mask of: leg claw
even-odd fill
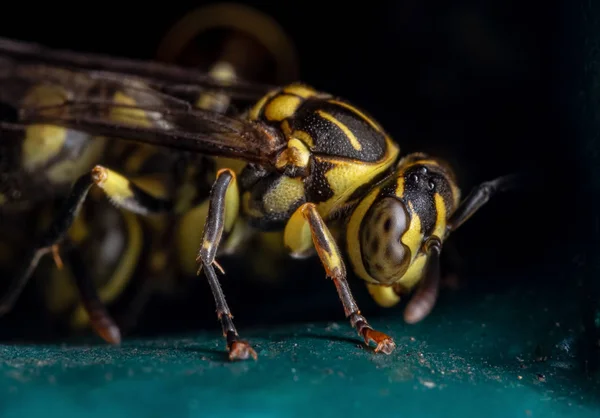
[[[234,341],[229,349],[229,358],[231,361],[240,360],[246,360],[250,357],[257,361],[257,354],[253,348],[245,341]]]
[[[385,334],[375,330],[367,328],[364,333],[364,339],[367,346],[371,340],[372,341],[377,344],[374,352],[381,352],[388,355],[392,353],[395,349],[396,345],[392,338]]]

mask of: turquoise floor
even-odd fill
[[[536,298],[534,289],[480,298],[477,302],[450,295],[424,323],[410,327],[402,324],[391,314],[372,322],[397,337],[398,349],[392,356],[377,355],[361,346],[354,333],[345,322],[303,324],[244,330],[245,337],[252,341],[259,354],[259,361],[229,364],[224,360],[223,343],[215,333],[199,333],[157,340],[146,339],[128,340],[118,349],[95,343],[57,346],[0,346],[0,414],[2,418],[43,416],[48,417],[218,417],[231,416],[282,417],[307,416],[318,412],[320,416],[344,416],[493,417],[600,417],[600,395],[598,380],[586,378],[576,357],[575,330],[565,319],[577,317],[555,310],[557,301]]]

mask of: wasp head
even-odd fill
[[[372,192],[370,200],[361,202],[363,212],[357,232],[358,243],[360,247],[360,261],[369,282],[386,286],[400,285],[404,288],[410,288],[420,280],[427,260],[427,252],[426,243],[433,239],[444,240],[446,233],[446,224],[448,217],[457,205],[460,191],[454,186],[454,178],[448,167],[438,161],[419,154],[400,161],[394,173],[384,182]]]

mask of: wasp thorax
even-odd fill
[[[386,284],[394,283],[405,273],[409,266],[411,257],[410,249],[402,243],[402,237],[409,225],[410,220],[404,204],[398,199],[391,197],[386,197],[376,202],[367,213],[362,224],[360,234],[360,242],[364,266],[371,277],[381,283]]]

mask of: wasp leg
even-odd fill
[[[375,330],[370,326],[365,318],[361,315],[360,310],[353,297],[346,279],[346,269],[340,252],[331,233],[313,203],[305,203],[299,207],[289,220],[285,228],[284,239],[286,246],[295,254],[305,253],[310,248],[311,240],[327,273],[327,277],[332,278],[345,311],[345,315],[367,345],[372,341],[377,345],[374,351],[389,354],[394,350],[395,346],[393,339],[385,334]]]
[[[4,314],[11,309],[37,266],[42,256],[52,251],[54,246],[60,243],[65,237],[78,214],[83,203],[91,187],[95,185],[101,188],[112,202],[119,207],[138,214],[156,213],[169,210],[172,205],[170,201],[155,198],[141,189],[119,174],[100,166],[96,166],[91,172],[80,177],[75,183],[70,194],[54,220],[33,249],[27,256],[23,265],[18,271],[6,294],[0,301],[0,315]],[[109,323],[105,320],[92,322],[92,326],[101,337],[113,335],[112,331],[102,328],[102,324]],[[88,312],[91,319],[97,318],[99,310],[94,312]],[[111,343],[116,341],[107,341]]]
[[[138,218],[133,213],[122,210],[122,215],[126,223],[126,230],[128,235],[126,248],[124,250],[118,263],[115,267],[109,279],[101,286],[97,290],[94,286],[90,286],[97,294],[96,298],[104,304],[112,302],[121,294],[123,290],[129,283],[132,278],[142,250],[143,245],[143,234],[142,227]],[[80,284],[79,272],[75,272],[74,277],[82,298],[81,304],[77,305],[72,314],[71,323],[74,327],[80,327],[87,323],[88,317],[93,324],[89,314],[90,310],[85,302]],[[87,274],[79,261],[78,268],[82,273],[82,276]]]
[[[459,227],[473,215],[497,193],[515,188],[519,179],[517,175],[508,175],[483,183],[474,189],[458,207],[448,221],[447,226],[447,231],[451,232],[455,230]]]
[[[121,331],[109,314],[105,305],[100,298],[87,269],[76,248],[69,252],[68,259],[70,265],[73,270],[73,276],[83,305],[91,323],[93,328],[99,336],[109,343],[116,344],[120,344],[121,340]]]
[[[221,270],[220,266],[215,262],[216,253],[220,245],[224,230],[228,232],[232,230],[239,213],[239,192],[235,172],[226,168],[218,171],[216,180],[210,192],[208,215],[205,222],[201,247],[196,260],[201,264],[198,273],[203,269],[207,278],[216,303],[217,315],[222,327],[223,333],[226,340],[230,360],[244,360],[250,357],[257,359],[257,354],[247,342],[240,340],[232,319],[233,317],[226,301],[214,268],[215,264]]]

